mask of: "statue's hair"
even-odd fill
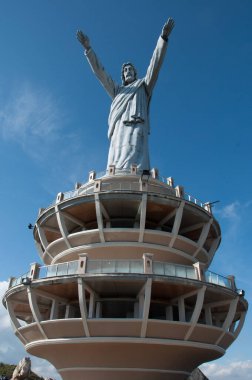
[[[125,66],[131,66],[133,68],[134,72],[134,80],[137,79],[137,71],[135,67],[131,62],[126,62],[128,63],[123,63],[121,71],[121,77],[123,85],[125,85],[126,84],[124,76],[124,70]]]

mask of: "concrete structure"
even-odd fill
[[[248,306],[243,291],[237,290],[233,276],[224,277],[210,272],[208,268],[221,240],[220,226],[211,212],[211,204],[201,202],[185,193],[182,186],[174,187],[172,177],[163,182],[158,176],[157,170],[138,172],[133,164],[130,172],[118,172],[112,165],[104,176],[90,171],[88,183],[77,184],[72,192],[58,194],[55,204],[40,210],[33,232],[39,253],[44,265],[32,264],[28,273],[18,278],[12,278],[3,302],[9,312],[15,333],[29,353],[46,359],[54,365],[64,380],[82,379],[95,380],[127,380],[129,376],[133,380],[185,380],[199,364],[221,357],[237,337],[243,325]]]

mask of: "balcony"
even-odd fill
[[[115,191],[119,192],[132,191],[147,191],[151,193],[156,193],[181,198],[202,208],[211,214],[212,212],[210,202],[203,202],[197,198],[184,192],[184,188],[181,186],[174,186],[174,182],[172,177],[167,178],[162,176],[159,176],[156,169],[152,169],[149,173],[147,180],[144,180],[142,174],[133,169],[129,170],[119,170],[114,168],[112,171],[109,170],[98,173],[94,171],[89,173],[89,181],[83,184],[79,183],[75,184],[75,189],[65,192],[58,193],[55,201],[45,208],[41,209],[41,214],[49,208],[62,201],[67,200],[81,196],[86,196],[91,195],[97,192],[108,192]]]
[[[226,277],[207,270],[202,275],[202,269],[200,270],[197,264],[193,266],[177,265],[169,263],[157,261],[152,261],[151,256],[152,255],[144,254],[142,260],[89,260],[86,255],[81,255],[79,260],[45,266],[41,266],[37,264],[32,264],[30,271],[16,278],[12,277],[9,284],[9,289],[24,283],[27,279],[32,280],[43,279],[55,277],[79,275],[119,274],[151,274],[157,276],[171,277],[201,281],[211,284],[221,286],[228,289],[236,290],[233,276]]]

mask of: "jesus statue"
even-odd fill
[[[139,172],[150,169],[150,164],[148,146],[148,136],[150,132],[149,119],[149,108],[152,92],[158,77],[159,72],[165,55],[168,43],[168,38],[174,26],[174,20],[169,18],[163,28],[154,51],[148,68],[145,77],[141,79],[137,79],[137,73],[133,64],[129,62],[122,64],[122,85],[117,84],[105,70],[94,51],[91,47],[89,38],[81,31],[77,31],[77,38],[84,48],[86,57],[93,71],[105,89],[112,100],[108,121],[108,137],[110,140],[110,145],[108,157],[108,166],[113,165],[120,170],[129,169],[133,163],[137,166]]]

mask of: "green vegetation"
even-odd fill
[[[0,376],[5,376],[11,379],[12,374],[16,366],[16,365],[5,364],[5,363],[0,362]],[[35,373],[31,372],[31,375],[26,379],[29,380],[44,380],[44,378],[42,377],[37,376]]]

